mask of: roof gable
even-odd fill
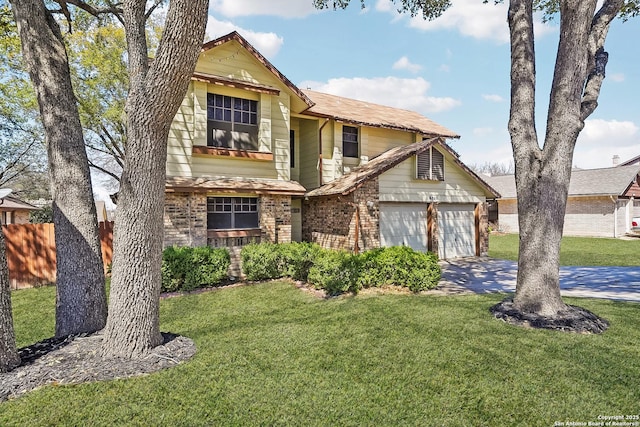
[[[490,193],[499,198],[499,194],[495,190],[459,160],[457,154],[440,138],[432,138],[411,144],[395,147],[382,153],[365,164],[323,186],[306,193],[305,197],[335,196],[333,195],[347,195],[356,190],[366,182],[378,176],[413,156],[422,153],[432,146],[436,146],[441,150],[446,152],[453,157],[453,162],[467,173],[482,187]]]
[[[230,43],[236,43],[255,60],[260,64],[280,82],[287,88],[287,90],[299,100],[299,104],[298,109],[301,111],[313,105],[312,101],[296,86],[245,39],[238,33],[238,32],[234,31],[215,40],[209,41],[202,46],[202,52],[204,53]],[[196,79],[199,78],[211,79],[218,78],[221,84],[248,84],[257,87],[263,86],[256,82],[248,81],[240,76],[227,75],[225,76],[219,76],[201,72],[195,74]],[[235,59],[236,52],[226,58],[219,59],[221,62],[226,59]],[[268,88],[268,86],[263,87]]]

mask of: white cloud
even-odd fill
[[[272,58],[278,53],[284,42],[283,38],[272,32],[266,33],[257,32],[242,28],[228,21],[220,21],[210,15],[207,22],[206,31],[207,40],[212,40],[227,34],[233,31],[237,31],[262,54],[268,58]]]
[[[619,155],[621,162],[634,157],[640,153],[640,127],[631,121],[622,121],[612,120],[593,119],[585,121],[585,126],[579,136],[574,155],[574,165],[581,168],[599,168],[613,166],[612,159],[614,155]]]
[[[420,15],[410,18],[409,27],[425,31],[433,31],[445,29],[450,30],[456,30],[464,35],[479,39],[487,39],[503,43],[509,43],[509,32],[507,20],[507,13],[508,7],[507,2],[495,4],[491,2],[486,3],[476,0],[452,0],[452,6],[439,17],[431,21],[425,19]],[[555,31],[554,27],[543,23],[538,19],[534,24],[534,32],[537,37]]]
[[[446,72],[450,72],[450,66],[446,64],[441,64],[438,69],[441,71]]]
[[[504,44],[509,41],[509,35],[507,21],[506,22],[508,5],[502,3],[495,5],[491,1],[487,4],[477,0],[454,0],[451,7],[438,18],[432,21],[425,20],[421,15],[417,16],[410,19],[409,26],[420,30],[429,31],[445,29],[454,29],[465,35],[481,39],[492,39]]]
[[[640,128],[634,123],[630,121],[605,120],[600,119],[585,120],[585,126],[578,138],[578,144],[587,145],[605,146],[613,143],[618,146],[625,146],[637,144],[640,139]]]
[[[412,73],[416,73],[420,71],[422,68],[420,65],[411,63],[407,57],[403,56],[393,64],[392,68],[396,70],[406,70]]]
[[[395,12],[397,8],[393,3],[392,1],[388,0],[378,0],[375,5],[375,10],[381,12]]]
[[[212,0],[210,6],[212,10],[227,17],[249,16],[256,15],[263,15],[276,16],[288,18],[298,18],[307,16],[314,13],[318,13],[318,11],[313,5],[311,0],[304,1],[298,0],[271,0],[267,1],[263,0]]]
[[[505,99],[501,96],[496,94],[484,94],[482,95],[483,99],[484,99],[491,102],[495,102],[497,103],[505,101],[503,100]]]
[[[298,86],[304,88],[308,87],[317,91],[399,108],[407,109],[425,114],[450,110],[460,105],[460,101],[450,97],[436,97],[428,96],[427,93],[430,87],[430,83],[422,78],[404,79],[393,77],[382,77],[378,78],[339,78],[331,79],[327,82],[302,81]]]

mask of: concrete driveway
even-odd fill
[[[561,295],[569,297],[587,297],[640,302],[640,267],[560,267],[560,279]],[[451,293],[461,293],[466,292],[483,293],[498,292],[511,293],[515,292],[517,267],[516,262],[487,258],[465,258],[441,262],[442,272],[442,280],[436,289]]]

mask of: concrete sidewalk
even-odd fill
[[[560,279],[561,295],[571,297],[583,297],[640,302],[640,267],[560,267]],[[517,267],[517,262],[487,258],[464,258],[441,262],[442,272],[442,280],[436,289],[448,293],[462,293],[466,292],[483,293],[497,292],[510,293],[515,292]]]

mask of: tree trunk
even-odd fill
[[[564,0],[560,2],[560,37],[550,99],[544,147],[539,148],[535,126],[535,61],[533,31],[532,0],[511,0],[508,17],[511,34],[512,61],[511,66],[511,107],[509,127],[514,155],[520,236],[517,283],[513,306],[508,308],[527,315],[531,314],[545,318],[593,316],[584,310],[576,316],[576,311],[565,305],[561,298],[559,282],[560,248],[575,144],[579,133],[584,126],[584,119],[594,111],[604,73],[604,65],[599,59],[610,22],[620,9],[622,2],[618,0],[607,0],[601,10],[594,15],[597,0]],[[593,330],[598,332],[603,324],[595,318]]]
[[[21,40],[24,59],[36,92],[47,145],[55,230],[57,266],[56,325],[56,336],[97,331],[105,326],[107,311],[102,256],[90,175],[76,99],[72,89],[68,59],[63,39],[58,25],[41,0],[13,0],[11,3]]]
[[[168,132],[175,113],[183,100],[203,42],[208,0],[177,0],[170,3],[165,29],[155,58],[149,66],[144,28],[144,0],[124,1],[123,15],[128,44],[130,88],[127,104],[127,148],[119,195],[114,234],[114,252],[109,313],[102,349],[103,355],[133,358],[143,356],[162,341],[159,326],[159,299],[161,280],[161,263],[164,225],[163,216]]]
[[[6,254],[5,240],[2,228],[2,224],[0,220],[0,373],[9,371],[20,364],[20,358],[17,351],[16,346],[12,315],[12,311],[8,268]]]

